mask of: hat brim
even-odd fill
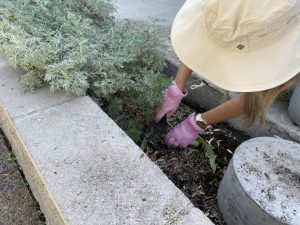
[[[202,0],[187,0],[178,13],[173,24],[171,34],[171,41],[176,54],[181,61],[187,66],[202,77],[213,83],[220,88],[231,91],[242,92],[252,92],[266,90],[281,85],[292,78],[299,73],[300,69],[300,17],[296,18],[297,21],[289,31],[271,44],[260,48],[243,53],[226,49],[209,38],[206,32],[203,20]]]

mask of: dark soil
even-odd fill
[[[216,172],[213,173],[208,160],[202,147],[189,146],[187,149],[177,149],[169,148],[165,145],[163,140],[165,133],[178,123],[186,118],[193,110],[182,104],[174,115],[167,121],[170,125],[165,132],[160,137],[153,141],[148,142],[143,150],[148,155],[151,160],[155,162],[174,183],[178,188],[182,190],[185,194],[193,203],[197,207],[201,210],[217,225],[225,225],[224,221],[217,205],[217,190],[226,169],[236,148],[249,137],[223,123],[209,127],[205,132],[201,134],[201,137],[210,143],[214,151],[217,156],[216,160],[217,166]],[[126,131],[126,123],[124,121],[133,121],[140,134],[150,124],[146,120],[143,112],[136,108],[135,104],[123,104],[122,111],[119,118],[123,118],[118,122],[123,121],[119,125]],[[137,132],[132,132],[132,125],[129,133],[129,135],[135,137]],[[140,147],[143,140],[135,140]],[[109,110],[103,105],[104,110],[109,114]]]

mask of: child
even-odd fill
[[[165,137],[165,141],[168,146],[184,148],[193,142],[199,133],[203,132],[207,126],[242,115],[246,117],[246,125],[251,126],[258,118],[262,123],[267,110],[279,94],[296,86],[290,101],[289,112],[293,120],[300,126],[300,106],[299,102],[300,94],[300,75],[297,75],[300,71],[300,1],[248,0],[205,0],[187,0],[177,15],[172,28],[171,39],[175,51],[182,62],[175,80],[165,92],[163,104],[157,110],[155,120],[159,121],[165,114],[169,117],[175,112],[181,101],[187,94],[185,83],[193,70],[218,86],[229,91],[242,92],[238,96],[205,113],[197,115],[193,113],[186,119],[173,128]]]

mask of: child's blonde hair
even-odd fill
[[[300,81],[300,74],[299,74],[295,76],[295,77],[283,84],[274,88],[262,91],[255,92],[241,93],[241,98],[242,108],[245,118],[244,128],[250,127],[254,124],[257,119],[259,123],[261,126],[264,123],[267,111],[270,107],[276,98],[278,96],[283,93],[287,91],[294,86]],[[300,100],[299,103],[300,105]]]

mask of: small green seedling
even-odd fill
[[[217,156],[214,152],[213,148],[209,143],[199,136],[198,136],[196,140],[191,144],[196,147],[202,146],[202,147],[204,150],[207,158],[208,158],[211,168],[214,174],[215,172],[217,167],[216,160]]]
[[[14,153],[8,153],[5,158],[7,162],[12,163],[16,160],[16,157],[12,154]]]

